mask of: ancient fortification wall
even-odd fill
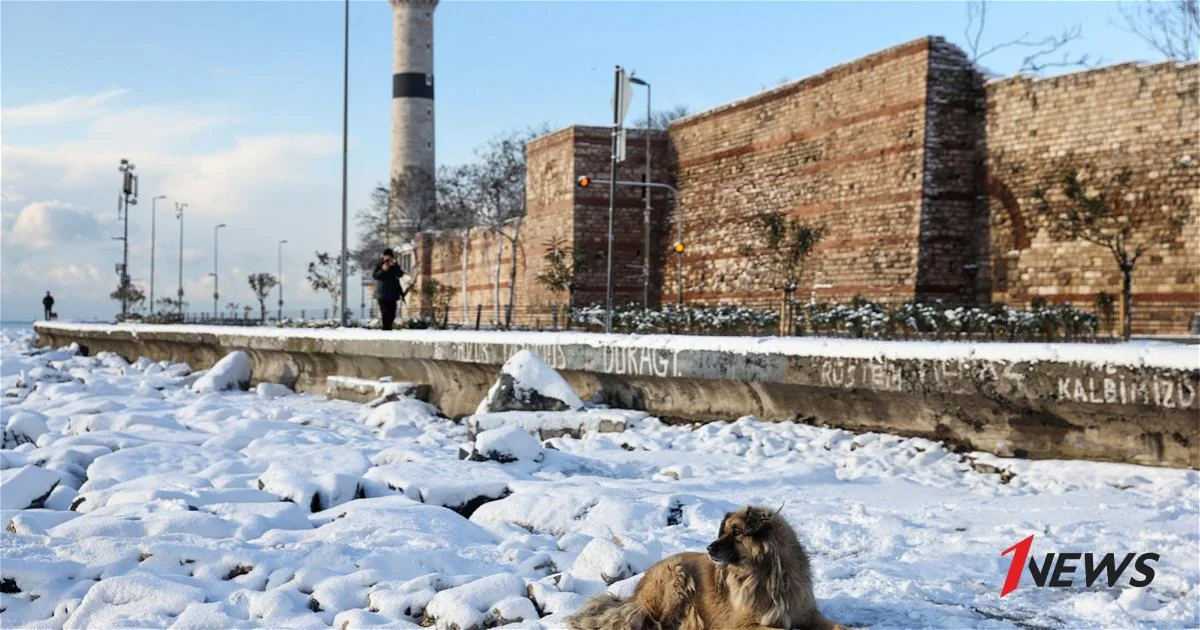
[[[779,304],[781,280],[764,261],[764,238],[758,215],[772,211],[826,226],[828,231],[800,275],[798,296],[845,302],[857,295],[881,301],[941,299],[957,303],[1026,305],[1036,298],[1091,307],[1098,292],[1120,293],[1120,273],[1109,253],[1095,245],[1055,242],[1035,225],[1033,192],[1056,164],[1073,155],[1106,169],[1123,164],[1157,173],[1188,155],[1195,166],[1155,180],[1162,185],[1192,191],[1193,213],[1178,243],[1145,254],[1134,275],[1135,333],[1183,333],[1200,306],[1200,149],[1198,145],[1200,64],[1122,65],[1048,79],[1014,78],[984,83],[959,49],[934,36],[903,44],[757,95],[679,120],[652,136],[653,180],[675,184],[681,194],[678,207],[665,195],[654,193],[651,227],[651,303],[675,301],[678,289],[674,243],[677,220],[684,224],[683,295],[687,304],[733,303],[771,307]],[[607,179],[611,133],[607,128],[574,126],[535,140],[528,146],[527,211],[518,252],[516,321],[547,321],[550,305],[569,302],[537,282],[548,240],[557,236],[579,256],[575,305],[602,304],[605,299],[608,187],[576,188],[577,175]],[[619,188],[614,249],[614,293],[617,304],[642,302],[643,204],[639,189]],[[477,304],[494,313],[495,250],[503,239],[476,229],[469,242],[467,300],[472,317]],[[441,234],[424,241],[429,277],[462,289],[461,234]],[[645,136],[630,130],[628,160],[618,169],[618,179],[642,180]],[[509,247],[505,247],[500,305],[507,305]],[[451,310],[462,314],[461,290]]]
[[[1184,332],[1200,304],[1200,166],[1185,169],[1171,168],[1189,156],[1194,164],[1200,165],[1200,65],[1167,63],[1145,66],[1126,64],[1046,79],[1016,77],[987,84],[986,144],[990,179],[990,252],[980,263],[991,267],[993,299],[1016,305],[1026,304],[1036,296],[1090,306],[1099,290],[1117,294],[1121,287],[1120,271],[1111,254],[1102,247],[1084,243],[1057,243],[1031,226],[1034,210],[1033,192],[1060,158],[1098,170],[1126,167],[1163,174],[1160,184],[1192,195],[1192,214],[1177,244],[1149,252],[1139,262],[1134,275],[1134,330],[1151,333]]]

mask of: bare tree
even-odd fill
[[[110,298],[116,301],[127,303],[130,311],[135,310],[146,298],[144,291],[132,282],[128,275],[123,275],[116,289],[110,294]]]
[[[688,116],[691,113],[688,107],[683,105],[677,105],[669,109],[654,111],[651,112],[649,120],[644,116],[633,125],[637,128],[648,128],[654,130],[665,130],[669,125],[674,120]]]
[[[389,221],[390,207],[390,193],[387,187],[380,185],[372,189],[370,205],[366,208],[359,210],[356,216],[356,221],[358,228],[358,246],[350,252],[351,260],[361,269],[370,269],[379,258],[384,248],[395,243],[395,234]]]
[[[1123,28],[1139,37],[1165,57],[1181,62],[1196,61],[1200,55],[1200,0],[1179,0],[1159,1],[1144,0],[1133,4],[1120,3],[1120,12],[1124,21]]]
[[[526,210],[525,182],[527,169],[526,158],[526,145],[531,140],[550,132],[547,124],[536,127],[515,131],[495,137],[475,152],[480,161],[472,176],[480,224],[492,230],[502,239],[497,249],[495,291],[495,320],[500,321],[500,304],[499,285],[501,266],[505,245],[511,249],[508,304],[515,304],[518,249],[520,244],[520,233]]]
[[[1144,254],[1157,247],[1174,245],[1179,240],[1191,211],[1192,196],[1200,187],[1200,177],[1193,159],[1186,157],[1171,164],[1141,166],[1136,170],[1127,165],[1101,169],[1089,164],[1075,165],[1068,162],[1056,169],[1047,186],[1034,190],[1038,217],[1052,238],[1059,241],[1081,240],[1104,247],[1111,253],[1122,274],[1122,337],[1130,339],[1132,324],[1132,283],[1135,267]]]
[[[273,274],[267,273],[257,273],[249,276],[248,281],[253,293],[260,304],[260,322],[266,322],[266,314],[265,301],[269,297],[272,290],[279,283]]]
[[[1094,67],[1099,61],[1090,58],[1089,54],[1075,55],[1062,49],[1082,36],[1082,27],[1077,24],[1065,29],[1060,34],[1036,37],[1027,31],[1019,37],[984,48],[982,43],[987,24],[987,16],[990,0],[972,0],[967,3],[967,23],[964,31],[966,52],[972,64],[982,69],[981,63],[983,59],[998,51],[1011,48],[1020,48],[1025,55],[1017,72],[1037,74],[1049,68],[1062,67]]]
[[[411,242],[414,235],[422,231],[438,228],[437,201],[437,185],[435,173],[420,169],[411,169],[392,180],[390,192],[391,210],[387,215],[385,233],[389,236],[396,233],[399,242]],[[393,246],[397,242],[390,242]]]

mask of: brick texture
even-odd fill
[[[1199,64],[1123,65],[1048,79],[1013,78],[985,83],[960,50],[935,36],[896,46],[812,76],[672,123],[666,132],[651,132],[652,181],[670,183],[680,190],[678,205],[666,194],[653,192],[649,251],[644,247],[644,203],[639,188],[617,188],[613,270],[615,303],[641,303],[643,254],[649,252],[651,303],[675,302],[681,283],[686,304],[778,305],[781,279],[764,260],[760,213],[775,211],[828,228],[801,274],[798,296],[845,302],[856,295],[887,302],[940,299],[953,303],[984,304],[995,300],[1022,307],[1038,296],[1090,306],[1098,291],[1120,292],[1119,273],[1108,252],[1094,245],[1054,242],[1035,228],[1032,194],[1054,160],[1073,152],[1101,162],[1121,159],[1147,165],[1188,155],[1200,164]],[[608,186],[576,187],[578,175],[608,179],[611,129],[573,125],[528,144],[527,216],[521,221],[514,318],[519,323],[546,323],[551,306],[569,302],[537,282],[547,241],[557,236],[581,254],[574,305],[605,303],[608,220]],[[1146,256],[1134,275],[1136,333],[1183,333],[1200,306],[1200,184],[1195,167],[1185,178],[1160,182],[1192,191],[1194,209],[1181,242]],[[477,305],[483,305],[485,324],[507,305],[511,246],[494,232],[476,228],[468,238],[466,306],[472,323]],[[457,288],[451,320],[462,319],[462,233],[423,234],[416,249],[421,274]],[[629,130],[627,161],[618,168],[618,180],[642,180],[646,132]],[[682,257],[671,252],[680,221],[686,250]],[[503,269],[497,282],[495,271],[498,252]]]

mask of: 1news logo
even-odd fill
[[[1097,563],[1097,553],[1046,553],[1040,566],[1035,558],[1029,558],[1034,536],[1030,535],[1001,553],[1002,556],[1014,553],[1001,593],[1002,598],[1018,588],[1026,566],[1036,586],[1061,588],[1074,586],[1075,580],[1075,570],[1082,568],[1084,582],[1088,588],[1098,581],[1102,574],[1106,577],[1107,587],[1114,587],[1131,563],[1137,576],[1129,578],[1129,584],[1134,587],[1145,587],[1153,581],[1156,572],[1149,564],[1158,561],[1160,557],[1158,553],[1127,553],[1118,564],[1116,554],[1110,553],[1103,554]],[[1083,567],[1077,564],[1082,559]]]

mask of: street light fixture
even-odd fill
[[[281,240],[278,244],[278,307],[277,320],[282,322],[282,310],[284,302],[283,298],[282,261],[282,245],[287,243],[287,240]]]
[[[218,241],[219,229],[226,227],[226,224],[217,224],[214,228],[214,271],[212,275],[214,278],[214,291],[213,295],[214,303],[214,318],[219,317],[218,305],[219,295],[218,256],[219,252],[218,247]]]
[[[155,252],[156,230],[156,200],[168,198],[164,195],[157,195],[152,198],[152,229],[151,252],[150,277],[150,313],[154,314],[155,297],[154,285],[155,277]]]
[[[649,308],[649,290],[650,280],[649,261],[651,242],[650,220],[651,210],[651,196],[649,188],[643,190],[645,203],[644,208],[644,229],[643,272],[644,285],[643,308]],[[645,155],[646,163],[644,181],[648,183],[651,181],[651,131],[652,127],[651,110],[651,85],[646,81],[632,75],[628,78],[631,83],[644,86],[647,90],[646,128],[645,133],[646,138]]]
[[[183,287],[183,259],[184,255],[183,242],[183,212],[189,204],[185,203],[176,202],[175,205],[177,219],[179,220],[179,262],[178,289],[177,296],[179,313],[181,324],[184,318],[183,301],[184,292]]]
[[[682,258],[685,248],[683,240],[682,215],[680,204],[680,196],[678,192],[673,186],[661,183],[645,182],[598,180],[585,175],[577,178],[577,187],[587,188],[593,184],[597,184],[614,186],[643,187],[649,189],[656,188],[669,190],[675,200],[675,212],[677,231],[677,240],[673,245],[673,249],[677,256],[677,305],[682,306],[683,296]]]

